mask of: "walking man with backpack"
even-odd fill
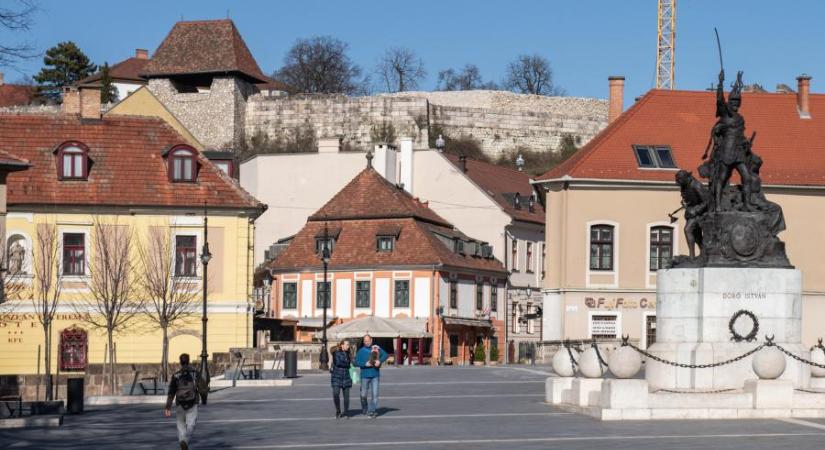
[[[181,450],[187,450],[189,441],[193,433],[196,424],[198,413],[199,382],[200,374],[190,366],[190,356],[184,352],[180,357],[181,369],[173,375],[168,387],[168,395],[164,413],[166,417],[170,417],[173,399],[176,406],[176,416],[179,442]]]

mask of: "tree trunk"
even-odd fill
[[[168,381],[168,352],[169,348],[168,327],[163,325],[162,330],[162,357],[161,368],[162,380],[164,384]]]
[[[115,376],[114,354],[113,337],[113,333],[111,329],[107,329],[108,346],[109,372],[110,395],[116,395]]]
[[[51,325],[50,321],[45,321],[45,324],[43,325],[45,342],[45,358],[44,362],[45,364],[46,385],[45,390],[45,401],[52,401],[53,399],[52,379],[51,370]]]

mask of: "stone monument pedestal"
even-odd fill
[[[801,273],[795,269],[757,268],[679,268],[659,271],[657,277],[657,320],[656,343],[648,347],[648,352],[669,361],[690,364],[710,364],[735,358],[765,342],[765,336],[774,336],[774,342],[795,354],[808,359],[809,353],[801,344],[801,328],[802,290]],[[651,391],[664,390],[701,390],[744,389],[745,380],[758,378],[752,368],[752,355],[735,362],[714,368],[681,368],[647,359],[646,376]],[[781,379],[788,380],[797,388],[809,387],[810,367],[786,356],[786,369]],[[751,335],[755,324],[758,328],[751,342],[733,340],[730,328],[732,318],[741,311],[746,311],[756,317],[757,324],[753,323],[749,313],[741,313],[733,323],[733,329],[742,336]]]

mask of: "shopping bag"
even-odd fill
[[[353,366],[352,365],[349,369],[349,375],[351,379],[353,384],[357,384],[360,380],[360,371],[357,367]]]

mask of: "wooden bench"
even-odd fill
[[[135,364],[131,365],[134,375],[130,390],[129,395],[134,395],[134,391],[136,386],[140,387],[142,391],[142,395],[149,395],[149,391],[151,390],[152,395],[158,395],[158,380],[157,376],[153,377],[140,377],[140,370],[138,370]],[[151,382],[151,387],[147,388],[144,384],[144,382]]]

